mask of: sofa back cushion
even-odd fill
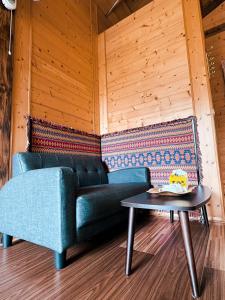
[[[27,152],[25,153],[18,153],[14,155],[13,160],[13,176],[16,176],[24,172],[31,170],[44,168],[59,167],[68,167],[72,168],[77,176],[77,180],[80,187],[94,185],[103,184],[107,183],[107,176],[106,171],[100,157],[82,156],[64,154],[46,153],[35,153]]]

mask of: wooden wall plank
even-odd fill
[[[98,132],[99,122],[96,109],[97,93],[96,89],[97,83],[96,63],[97,52],[97,43],[96,45],[97,33],[96,25],[97,11],[91,0],[87,1],[74,1],[70,0],[62,1],[58,0],[54,1],[47,0],[40,2],[33,2],[32,7],[32,22],[33,32],[32,55],[32,83],[31,114],[36,117],[43,118],[53,122],[59,122],[61,114],[61,124],[84,130],[90,132]]]
[[[225,60],[225,31],[223,31],[211,36],[206,37],[206,49],[208,53],[208,57],[213,61],[215,69],[215,74],[211,75],[210,80],[211,89],[212,95],[212,99],[215,112],[215,121],[218,144],[219,161],[220,165],[222,183],[223,187],[223,196],[225,200],[225,135],[225,84],[221,64],[222,60]],[[225,2],[203,19],[203,27],[205,31],[209,29],[219,25],[225,22]]]
[[[208,206],[208,210],[211,217],[219,220],[224,219],[224,204],[222,194],[220,174],[218,159],[217,146],[214,118],[214,113],[211,95],[206,58],[205,47],[200,6],[198,2],[194,0],[183,0],[184,16],[186,26],[187,44],[192,87],[193,100],[194,110],[198,120],[198,128],[202,157],[203,177],[204,175],[203,183],[212,188],[213,194],[212,198]]]
[[[213,112],[206,62],[200,10],[199,3],[194,0],[180,0],[168,1],[156,0],[109,29],[99,37],[99,56],[101,60],[99,80],[100,84],[101,114],[105,128],[103,132],[110,132],[132,128],[189,116],[196,114],[199,125],[200,144],[202,153],[204,179],[204,183],[210,186],[213,190],[213,197],[209,209],[210,216],[219,220],[224,219],[224,206],[222,198],[217,150]]]
[[[93,73],[92,71],[93,77],[93,99],[94,99],[93,103],[93,107],[94,127],[93,129],[96,134],[100,134],[100,113],[99,104],[100,106],[99,97],[99,90],[98,69],[98,23],[97,6],[95,2],[91,0],[91,9],[92,39],[92,47],[93,67]]]
[[[101,134],[104,134],[108,132],[108,115],[107,106],[108,108],[107,100],[108,96],[107,91],[107,80],[106,76],[107,72],[106,61],[105,37],[105,33],[101,33],[98,38],[98,64],[99,84],[99,88],[100,116],[100,130]]]
[[[99,58],[101,61],[99,77],[100,87],[101,111],[104,129],[102,127],[102,132],[120,130],[189,116],[193,113],[189,73],[183,17],[182,4],[181,0],[166,1],[158,0],[152,2],[130,16],[109,29],[99,36]]]
[[[0,81],[0,108],[1,106],[0,115],[0,166],[1,164],[0,173],[0,188],[9,179],[10,169],[10,139],[11,121],[12,93],[12,56],[9,56],[8,51],[9,36],[10,18],[10,12],[5,9],[0,4],[0,74],[1,72]]]
[[[26,121],[24,116],[30,114],[30,104],[31,70],[31,59],[32,35],[31,12],[31,2],[26,0],[18,1],[17,9],[15,15],[15,29],[13,67],[13,95],[12,93],[13,101],[12,128],[12,154],[21,151],[25,151],[27,146],[27,142]]]
[[[97,7],[93,0],[82,1],[62,0],[30,1],[23,0],[18,2],[18,8],[16,12],[15,63],[13,97],[13,133],[12,137],[13,153],[26,150],[27,137],[26,132],[26,123],[24,116],[30,114],[34,117],[40,118],[92,133],[99,133],[98,75],[97,50]]]

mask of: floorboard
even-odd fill
[[[61,271],[55,271],[52,253],[47,249],[22,241],[18,241],[9,249],[0,249],[0,299],[75,299],[84,300],[102,299],[128,300],[137,299],[143,300],[147,299],[156,300],[181,300],[191,299],[191,293],[181,233],[178,222],[171,224],[164,218],[154,217],[138,228],[135,242],[137,246],[134,256],[132,274],[128,279],[124,274],[125,257],[126,251],[124,245],[126,238],[126,232],[118,233],[106,240],[100,240],[78,247],[70,249],[68,257],[69,265]],[[224,255],[216,247],[225,243],[224,238],[225,225],[219,225],[211,224],[210,234],[202,224],[192,221],[191,226],[198,275],[201,280],[202,295],[200,299],[209,300],[225,300],[225,274],[223,262]],[[219,243],[214,240],[214,236],[219,239]],[[157,232],[160,238],[154,237]],[[169,240],[165,233],[169,233]],[[160,245],[155,246],[153,241]],[[151,247],[147,247],[150,241]],[[153,236],[150,240],[149,235]]]

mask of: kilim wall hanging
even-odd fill
[[[144,166],[149,168],[151,172],[151,180],[153,185],[160,185],[168,183],[169,176],[172,170],[181,168],[185,170],[188,174],[190,184],[196,185],[200,182],[202,177],[201,166],[201,158],[195,117],[191,117],[133,129],[100,136],[87,133],[34,118],[28,117],[28,151],[35,152],[62,153],[66,154],[96,156],[102,156],[102,160],[106,163],[109,171],[112,171],[120,169]]]
[[[31,152],[38,152],[57,153],[77,155],[97,156],[101,156],[100,145],[100,136],[96,135],[90,134],[67,127],[55,124],[42,120],[28,117],[28,145],[27,150]]]
[[[101,144],[102,158],[108,167],[109,171],[132,167],[139,167],[144,166],[149,168],[151,172],[151,181],[153,185],[160,185],[168,183],[168,178],[173,169],[183,169],[188,173],[189,183],[195,185],[196,185],[200,182],[202,177],[201,166],[201,158],[195,117],[188,117],[188,118],[142,127],[104,135],[101,138]]]

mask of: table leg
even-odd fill
[[[187,211],[180,211],[179,213],[181,226],[182,230],[183,238],[185,249],[188,266],[189,273],[192,289],[192,295],[194,298],[198,298],[200,294],[199,291],[196,268],[192,243],[190,227],[188,213]]]
[[[174,221],[174,211],[170,210],[170,222],[173,223]]]
[[[207,210],[205,205],[203,205],[202,208],[201,208],[204,221],[204,224],[208,227],[209,227],[209,223],[208,218]]]
[[[134,235],[134,216],[135,212],[133,207],[130,207],[129,210],[129,216],[128,231],[127,248],[126,266],[125,273],[128,277],[129,276],[131,272],[132,258],[133,251]]]

